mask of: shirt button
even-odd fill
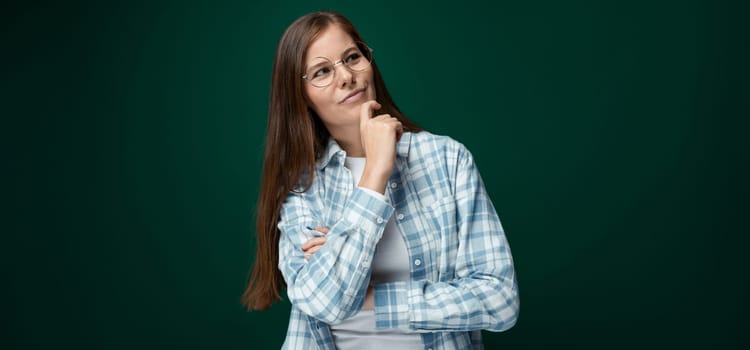
[[[383,223],[383,218],[379,217],[377,217],[376,222],[379,224]]]
[[[397,215],[397,219],[399,220],[403,220],[404,216],[402,213],[400,213]]]
[[[416,266],[420,266],[422,262],[421,261],[420,259],[415,259],[414,261],[414,265]]]
[[[394,189],[398,187],[398,184],[395,182],[391,182],[391,188],[395,188]]]

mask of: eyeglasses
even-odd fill
[[[372,60],[372,52],[375,51],[362,42],[355,42],[356,45],[344,51],[340,60],[333,62],[327,58],[323,57],[316,57],[306,70],[302,78],[310,82],[313,86],[322,88],[328,86],[334,81],[335,73],[335,66],[342,64],[351,72],[358,72],[363,71],[369,68]]]

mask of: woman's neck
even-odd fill
[[[334,139],[347,154],[347,156],[354,157],[365,157],[364,149],[362,146],[358,124],[356,127],[331,131],[331,135]]]

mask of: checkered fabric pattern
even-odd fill
[[[462,144],[448,137],[424,132],[405,133],[397,144],[396,166],[388,182],[384,199],[353,185],[350,172],[344,166],[346,154],[332,138],[316,165],[312,187],[303,193],[301,186],[289,193],[282,206],[280,217],[279,267],[287,285],[287,294],[292,304],[289,326],[283,349],[336,349],[328,324],[335,324],[355,315],[362,307],[370,277],[370,267],[377,244],[389,219],[393,215],[409,249],[411,280],[375,285],[376,329],[395,328],[420,333],[426,350],[482,349],[481,330],[502,331],[515,325],[519,310],[518,290],[511,251],[496,211],[486,191],[471,154]],[[317,226],[328,226],[327,243],[307,261],[300,247],[309,239],[320,234],[313,229]]]

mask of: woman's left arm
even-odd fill
[[[427,280],[387,283],[374,286],[376,328],[401,328],[419,332],[487,330],[492,331],[503,331],[512,327],[517,320],[520,304],[516,279],[511,251],[498,216],[485,189],[479,173],[469,151],[460,143],[455,181],[455,194],[458,246],[455,269],[455,280],[435,282]]]

